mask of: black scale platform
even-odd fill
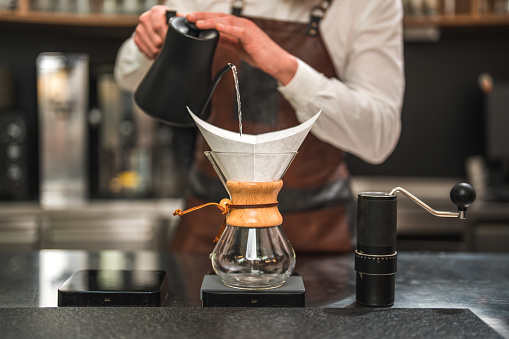
[[[200,294],[203,306],[206,307],[305,307],[305,288],[301,276],[296,275],[288,277],[283,286],[274,289],[260,290],[242,290],[225,286],[217,275],[205,275],[202,284]]]

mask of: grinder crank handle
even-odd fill
[[[423,202],[405,189],[401,187],[397,187],[393,189],[390,193],[390,195],[395,195],[398,191],[402,193],[430,213],[438,217],[458,217],[461,219],[466,219],[466,211],[468,207],[472,205],[476,197],[476,193],[474,189],[470,184],[466,183],[458,183],[452,187],[450,194],[451,201],[458,207],[458,212],[439,211],[435,210]]]

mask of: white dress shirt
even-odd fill
[[[286,86],[278,86],[279,91],[294,109],[298,120],[302,123],[322,109],[322,114],[310,131],[319,139],[373,164],[381,163],[392,153],[399,139],[401,128],[401,109],[404,91],[402,20],[402,6],[400,0],[333,0],[320,24],[320,31],[339,78],[327,78],[299,59],[297,73]],[[242,15],[271,19],[304,23],[309,21],[310,9],[321,1],[313,0],[246,0]],[[152,62],[139,51],[131,37],[120,48],[115,67],[115,77],[120,89],[134,91]],[[195,11],[202,11],[230,13],[231,0],[168,0],[167,5],[183,14]]]

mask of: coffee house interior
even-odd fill
[[[1,107],[1,124],[2,136],[18,123],[22,139],[13,142],[2,137],[2,159],[0,167],[0,249],[82,248],[87,249],[111,248],[164,250],[175,228],[175,219],[168,211],[179,205],[184,191],[184,177],[189,155],[189,136],[184,132],[153,121],[133,105],[130,94],[119,90],[113,80],[113,67],[119,46],[133,31],[140,13],[153,3],[149,1],[92,1],[83,8],[70,2],[28,1],[6,1],[0,10],[2,51],[0,55]],[[507,210],[509,176],[506,126],[509,103],[506,95],[509,78],[509,69],[507,64],[509,15],[501,1],[457,1],[451,14],[448,1],[405,1],[404,42],[406,87],[402,115],[402,134],[396,150],[382,165],[370,165],[352,155],[347,155],[355,194],[365,190],[387,191],[401,185],[436,208],[449,208],[449,190],[455,182],[468,181],[477,191],[478,199],[470,220],[461,223],[449,222],[445,225],[420,210],[412,203],[401,198],[398,225],[399,248],[407,250],[454,251],[506,251],[509,235]],[[70,179],[80,181],[83,186],[77,193],[83,204],[42,208],[44,199],[41,189],[49,178],[43,173],[56,169],[43,167],[43,156],[56,163],[57,150],[47,142],[47,150],[42,144],[44,133],[53,134],[52,125],[44,126],[43,102],[38,64],[47,53],[82,55],[89,75],[73,95],[82,97],[81,133],[75,135],[80,172]],[[483,88],[483,78],[494,84],[491,96]],[[72,159],[61,159],[54,166],[71,166]]]
[[[33,252],[49,250],[107,251],[110,262],[114,262],[116,250],[137,253],[165,253],[179,222],[171,213],[182,206],[186,174],[192,155],[192,132],[160,123],[141,112],[132,101],[132,94],[119,89],[113,77],[115,59],[121,43],[132,34],[139,15],[159,1],[102,0],[72,1],[0,0],[0,252]],[[450,187],[459,182],[468,182],[476,189],[477,197],[465,220],[436,218],[405,197],[398,199],[397,249],[401,252],[432,253],[509,253],[509,0],[404,0],[404,55],[406,84],[402,115],[402,133],[395,151],[383,164],[371,165],[352,155],[347,155],[354,194],[366,191],[389,192],[396,187],[403,187],[437,210],[456,210],[449,197]],[[65,66],[57,65],[61,54],[71,60]],[[48,187],[57,187],[64,196],[59,198]],[[79,119],[65,119],[73,114]],[[49,87],[66,89],[51,91]]]

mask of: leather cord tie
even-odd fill
[[[182,217],[186,214],[208,206],[214,206],[220,209],[223,215],[227,215],[231,209],[242,209],[263,208],[267,208],[277,206],[279,202],[261,204],[245,205],[237,205],[232,203],[231,200],[225,198],[220,201],[220,203],[215,203],[213,202],[200,205],[183,211],[180,209],[176,209],[173,213],[174,216]],[[222,234],[226,225],[226,217],[221,226],[219,233],[214,240],[214,242],[217,242]]]
[[[214,202],[208,203],[191,208],[184,211],[180,209],[176,209],[173,213],[174,216],[178,215],[179,217],[183,217],[183,215],[194,211],[208,206],[215,206],[220,209],[223,215],[224,215],[228,214],[229,210],[229,205],[231,205],[231,201],[228,199],[222,199],[219,204]]]
[[[219,204],[214,202],[208,203],[191,208],[184,211],[180,209],[176,209],[173,213],[174,217],[175,216],[183,217],[183,215],[208,206],[215,206],[221,210],[223,215],[228,214],[230,210],[235,208],[240,209],[263,208],[267,208],[277,206],[279,202],[262,204],[242,205],[238,205],[234,204],[228,199],[222,199]]]

